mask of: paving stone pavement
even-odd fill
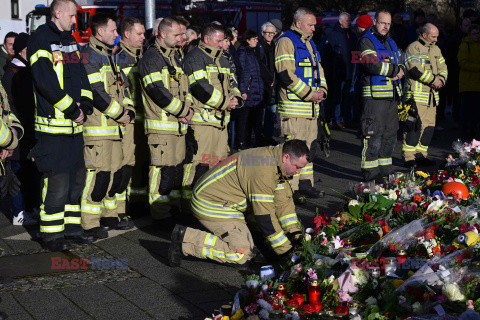
[[[76,246],[70,252],[80,258],[128,259],[128,269],[83,270],[78,272],[47,274],[9,279],[0,277],[0,311],[6,312],[11,319],[203,319],[224,304],[230,302],[243,282],[237,270],[233,268],[195,259],[184,259],[180,268],[170,268],[167,263],[170,229],[166,226],[152,225],[148,216],[144,215],[135,219],[136,229],[114,233],[109,238],[88,246]],[[339,193],[348,195],[353,183],[361,182],[360,165],[361,143],[353,130],[332,131],[331,154],[327,159],[317,153],[314,163],[316,187],[325,192],[325,197],[297,207],[297,213],[306,226],[311,225],[317,207],[330,215],[336,212],[344,200]],[[44,252],[39,243],[31,239],[36,237],[36,229],[13,226],[4,200],[0,205],[0,248],[5,249],[5,256],[38,254]],[[429,150],[433,159],[440,161],[450,152],[452,142],[458,135],[458,131],[450,128],[440,134],[436,134]],[[401,166],[401,142],[397,141],[393,162],[396,170],[406,172]],[[197,226],[192,217],[180,217],[176,219],[185,224]]]

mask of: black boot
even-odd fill
[[[168,253],[168,259],[170,267],[179,267],[183,256],[182,249],[182,245],[186,230],[186,227],[177,224],[173,230],[171,236],[171,242]]]
[[[322,193],[314,188],[310,180],[305,180],[305,179],[299,181],[299,192],[303,195],[308,198],[318,198],[322,197]]]
[[[84,233],[76,235],[66,235],[64,239],[72,243],[81,244],[90,244],[96,241],[97,239],[95,236],[91,235],[87,235]]]
[[[120,220],[115,229],[120,230],[128,230],[133,228],[134,226],[134,224],[132,220],[128,215],[124,214],[120,214],[118,215]]]
[[[302,205],[306,203],[306,197],[298,191],[294,191],[293,196],[293,200],[295,205]]]
[[[408,160],[410,161],[405,161],[403,165],[406,168],[410,169],[414,167],[415,167],[416,163],[416,161],[414,160]]]
[[[92,236],[98,239],[103,239],[108,237],[108,232],[102,228],[100,227],[95,227],[84,231],[84,234],[87,236]]]
[[[436,166],[436,162],[433,160],[426,158],[422,156],[416,160],[417,165],[423,167],[429,167]]]
[[[71,249],[71,247],[70,243],[63,238],[55,238],[57,239],[47,240],[43,240],[43,244],[42,242],[44,248],[50,251],[55,252],[63,251]]]
[[[100,218],[100,225],[103,230],[107,231],[111,230],[116,229],[120,221],[119,220],[117,217],[104,217]]]

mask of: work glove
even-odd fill
[[[302,244],[304,236],[303,235],[301,232],[296,232],[292,233],[288,233],[287,236],[289,239],[292,245],[294,251],[301,251],[302,249]]]
[[[20,190],[20,186],[21,184],[20,182],[12,170],[10,164],[10,162],[6,162],[4,165],[4,173],[0,178],[0,190],[1,198],[3,198],[8,194],[11,196],[16,196]]]

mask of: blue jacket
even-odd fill
[[[260,71],[260,65],[253,47],[240,46],[238,50],[238,55],[241,68],[239,76],[239,89],[242,94],[247,93],[247,98],[245,102],[245,107],[252,107],[259,106],[263,102],[264,86]]]
[[[357,42],[357,38],[353,32],[349,29],[344,29],[337,23],[327,37],[325,45],[325,54],[324,58],[325,62],[334,67],[332,71],[333,79],[339,81],[350,80],[353,74],[353,64],[351,63],[352,57],[351,51],[355,48]]]

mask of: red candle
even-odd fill
[[[309,302],[313,302],[321,300],[320,299],[321,292],[318,280],[314,279],[312,279],[309,284],[308,291],[308,298]]]
[[[406,251],[404,250],[398,250],[396,254],[397,264],[400,265],[404,263],[405,262],[407,258]]]

